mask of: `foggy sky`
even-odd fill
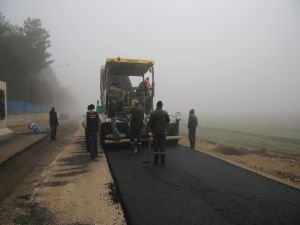
[[[196,0],[78,0],[0,0],[0,10],[11,23],[21,25],[27,17],[40,18],[44,27],[50,32],[52,46],[49,51],[55,61],[53,67],[65,64],[72,65],[57,70],[57,76],[63,85],[75,91],[84,112],[87,105],[99,99],[99,73],[100,67],[108,57],[117,57],[150,59],[155,61],[156,83],[156,94],[155,101],[161,99],[164,103],[164,108],[170,112],[180,111],[186,115],[190,108],[194,108],[198,114],[229,115],[300,115],[300,1],[296,0],[208,0],[204,1]]]

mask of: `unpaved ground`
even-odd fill
[[[197,150],[210,155],[221,159],[233,164],[244,168],[252,171],[259,174],[278,181],[297,188],[300,189],[300,157],[292,155],[286,155],[264,152],[251,152],[244,149],[236,149],[229,147],[220,145],[215,143],[211,143],[204,140],[197,140],[196,145],[196,150]],[[187,135],[183,134],[180,143],[189,147],[189,143]]]
[[[114,191],[114,186],[112,178],[109,171],[104,153],[99,153],[98,158],[94,161],[92,161],[85,149],[83,134],[83,130],[79,129],[74,136],[74,143],[66,147],[51,164],[43,176],[44,178],[41,185],[35,190],[34,199],[41,209],[47,209],[48,214],[51,215],[52,224],[90,224],[113,225],[126,224],[121,206],[116,197]]]

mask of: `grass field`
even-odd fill
[[[243,148],[252,151],[262,151],[275,152],[279,153],[300,155],[300,121],[292,120],[283,120],[257,119],[242,119],[238,118],[232,119],[204,117],[198,118],[199,125],[197,129],[197,137],[209,141],[237,148]],[[180,129],[182,133],[187,133],[187,119],[182,119]]]

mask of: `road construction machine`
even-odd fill
[[[145,114],[144,125],[142,132],[141,138],[143,142],[147,142],[149,138],[149,130],[147,125],[152,111],[154,110],[153,103],[155,92],[154,61],[138,59],[118,58],[107,58],[106,61],[105,66],[101,66],[100,75],[100,101],[97,110],[100,116],[101,123],[100,126],[100,143],[104,149],[111,144],[130,142],[130,127],[129,125],[134,105],[137,101],[143,109]],[[179,129],[180,113],[176,113],[175,115],[170,115],[171,120],[167,127],[167,143],[177,144],[179,138]],[[110,104],[113,99],[117,104],[118,110],[117,123],[117,127],[122,137],[115,138],[112,133],[111,124],[111,119],[109,116]]]

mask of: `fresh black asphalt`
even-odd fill
[[[230,164],[223,161],[183,146],[179,146],[167,148],[167,160],[165,165],[143,164],[147,159],[144,148],[141,155],[135,156],[128,155],[128,149],[111,149],[105,151],[107,156],[112,174],[120,192],[125,213],[129,224],[136,225],[203,225],[211,224],[218,225],[230,225],[234,224],[247,225],[261,225],[278,224],[295,225],[300,224],[300,191]]]

